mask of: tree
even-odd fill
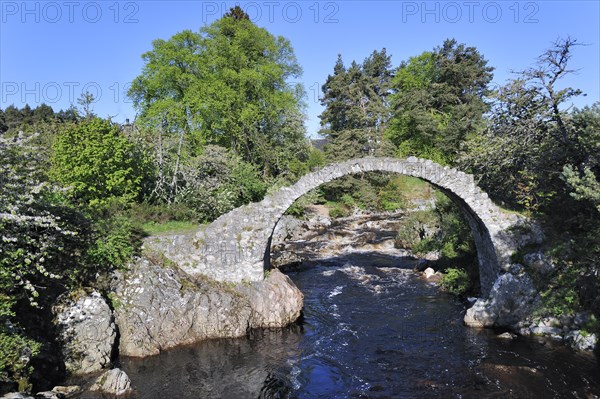
[[[345,160],[356,157],[391,155],[391,148],[383,136],[389,115],[388,98],[392,76],[391,59],[384,48],[380,51],[374,51],[360,64],[354,61],[346,68],[340,54],[333,69],[333,75],[329,75],[322,88],[323,94],[321,104],[326,108],[320,116],[322,129],[320,133],[328,139],[324,149],[328,162]],[[339,179],[324,186],[322,190],[326,198],[332,200],[339,200],[345,195],[351,195],[357,204],[371,208],[378,207],[377,193],[390,182],[387,176],[377,173],[372,173],[367,175],[349,176]]]
[[[516,78],[494,92],[492,108],[488,128],[479,136],[472,137],[467,144],[467,152],[460,163],[481,178],[483,188],[496,198],[505,201],[514,206],[521,206],[532,211],[539,211],[558,201],[567,200],[565,181],[561,177],[565,165],[577,165],[578,171],[583,175],[585,166],[597,168],[597,148],[593,142],[599,140],[594,126],[598,123],[593,108],[582,112],[569,113],[564,104],[574,96],[580,94],[579,90],[559,87],[560,81],[572,71],[568,67],[576,41],[569,39],[557,41],[539,57],[535,66],[519,73]]]
[[[493,68],[487,66],[487,62],[476,48],[458,44],[456,40],[448,39],[439,47],[430,52],[425,52],[402,63],[395,75],[392,85],[394,91],[390,100],[393,114],[386,135],[398,147],[398,155],[402,157],[413,155],[425,157],[443,164],[453,164],[461,149],[461,145],[469,135],[482,129],[483,116],[489,108],[485,101],[488,91],[487,86],[491,81]]]
[[[243,161],[229,150],[218,146],[208,145],[200,156],[193,158],[182,167],[181,174],[182,186],[175,201],[184,203],[192,208],[196,213],[198,220],[202,222],[211,222],[219,216],[237,207],[250,202],[260,200],[266,192],[266,185],[261,179],[255,166]]]
[[[38,306],[39,286],[46,286],[42,281],[58,278],[57,271],[60,267],[56,260],[56,249],[77,234],[73,226],[67,226],[49,200],[61,191],[59,186],[44,183],[38,150],[28,144],[33,139],[20,135],[10,139],[0,138],[0,225],[2,232],[0,266],[0,292],[3,298],[0,307],[0,318],[13,314],[12,307],[17,300],[26,299],[34,306]]]
[[[320,133],[328,138],[328,144],[326,149],[329,159],[337,161],[354,157],[377,154],[381,155],[385,147],[383,137],[383,133],[389,114],[387,101],[392,77],[391,64],[391,57],[387,55],[386,50],[375,51],[360,64],[352,62],[349,68],[345,67],[340,54],[335,64],[333,75],[329,75],[322,88],[323,96],[320,103],[326,108],[320,116],[322,128]]]
[[[43,103],[37,107],[33,110],[32,123],[50,122],[54,117],[54,113],[53,108]]]
[[[7,127],[6,122],[4,112],[1,108],[0,111],[0,135],[8,130],[8,125]]]
[[[17,129],[23,122],[23,117],[21,111],[13,105],[9,105],[4,111],[4,116],[5,124],[8,130],[13,129]]]
[[[76,122],[80,119],[79,112],[75,106],[71,105],[70,107],[65,110],[61,110],[57,113],[56,114],[57,120],[64,123],[67,122]]]
[[[168,40],[154,40],[152,50],[143,55],[145,64],[141,74],[134,79],[129,93],[139,114],[138,122],[152,133],[161,187],[156,190],[168,203],[176,196],[180,186],[179,172],[187,159],[200,155],[207,144],[217,145],[230,149],[243,160],[257,165],[266,178],[280,173],[279,154],[292,143],[305,143],[300,155],[307,154],[308,148],[305,142],[303,124],[297,124],[301,114],[303,91],[287,84],[288,79],[298,77],[301,71],[289,42],[282,37],[276,37],[253,24],[239,7],[233,9],[222,18],[203,28],[197,33],[188,30],[178,33]],[[289,125],[295,126],[295,130],[290,132]]]
[[[23,124],[29,125],[32,123],[33,119],[33,111],[29,105],[25,103],[25,105],[20,111],[21,116],[21,120]]]
[[[81,94],[81,95],[77,100],[77,102],[81,107],[83,111],[83,116],[86,118],[91,118],[95,117],[95,115],[92,109],[92,105],[95,101],[95,98],[93,94],[88,91],[85,91],[87,92]]]
[[[118,126],[99,118],[89,118],[77,124],[69,124],[59,131],[53,145],[50,175],[55,181],[69,187],[75,200],[85,206],[89,207],[93,210],[102,210],[112,205],[127,205],[139,196],[141,192],[143,179],[148,171],[145,159],[136,147],[121,132]]]

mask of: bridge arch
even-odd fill
[[[284,187],[260,201],[243,206],[223,215],[191,237],[175,238],[170,247],[163,251],[168,258],[174,261],[186,272],[192,275],[205,275],[220,281],[234,282],[262,280],[270,258],[270,242],[276,224],[294,201],[314,188],[338,178],[348,175],[373,171],[390,172],[419,178],[430,183],[445,193],[460,207],[470,226],[477,249],[482,293],[487,294],[501,271],[509,266],[511,254],[516,250],[516,243],[511,234],[511,228],[521,222],[516,215],[502,212],[475,183],[473,177],[455,169],[426,160],[413,157],[406,159],[367,157],[332,164],[304,176],[292,186]]]

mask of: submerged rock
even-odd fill
[[[99,292],[93,291],[89,294],[84,294],[75,298],[68,294],[61,296],[53,307],[58,334],[67,371],[73,375],[79,375],[86,374],[101,370],[110,364],[116,334],[116,330],[111,310],[106,302]]]
[[[516,338],[517,336],[516,334],[509,332],[505,332],[503,333],[496,336],[496,337],[500,339],[508,340],[512,340]]]

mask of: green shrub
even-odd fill
[[[322,193],[320,189],[317,188],[310,191],[299,198],[286,210],[286,215],[289,215],[301,218],[305,216],[305,210],[307,206],[315,204],[323,203]]]
[[[444,289],[451,293],[455,295],[462,295],[466,293],[470,288],[471,284],[468,273],[464,269],[452,268],[448,268],[443,275],[441,280],[441,284]]]
[[[98,118],[89,118],[77,124],[69,124],[59,131],[52,148],[50,175],[57,182],[69,188],[74,199],[82,204],[94,210],[104,210],[116,204],[128,205],[141,195],[143,181],[150,170],[148,159],[141,152],[121,131],[119,127],[106,120]]]
[[[354,198],[350,195],[348,194],[344,194],[341,198],[341,203],[345,206],[349,208],[352,208],[356,206],[356,202]]]
[[[262,179],[256,166],[243,161],[240,157],[223,147],[212,145],[208,145],[204,150],[202,154],[196,157],[188,159],[182,164],[180,171],[180,186],[175,197],[175,203],[183,204],[194,210],[197,220],[201,222],[211,222],[221,215],[230,211],[235,208],[247,203],[261,200],[267,191],[267,185]]]
[[[438,223],[436,215],[432,210],[410,212],[403,221],[402,225],[398,232],[395,244],[397,248],[403,248],[410,249],[418,253],[425,253],[436,249],[434,238],[430,236],[431,232],[428,235],[427,231],[435,230]]]
[[[97,266],[97,271],[107,271],[113,268],[119,268],[124,266],[137,252],[141,245],[142,232],[134,225],[130,219],[121,216],[98,221],[95,226],[94,239],[92,244],[87,252],[89,263]]]
[[[149,223],[162,224],[173,221],[197,221],[197,214],[187,205],[182,203],[162,204],[153,204],[146,202],[133,204],[126,213],[126,216],[136,223],[141,224]]]
[[[332,218],[336,218],[348,216],[350,213],[348,209],[342,204],[336,202],[328,201],[326,204],[329,210],[329,216]]]
[[[31,389],[29,381],[34,369],[29,365],[29,360],[37,355],[41,347],[41,344],[20,334],[13,331],[7,331],[4,327],[0,331],[0,382],[9,384],[13,382],[17,382],[19,391],[27,391]]]

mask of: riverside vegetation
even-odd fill
[[[569,107],[570,100],[584,92],[561,84],[579,44],[573,38],[560,39],[539,56],[536,63],[497,89],[490,89],[493,69],[478,49],[451,40],[393,66],[385,49],[375,51],[361,63],[344,64],[341,54],[322,88],[321,134],[327,139],[323,151],[310,145],[304,126],[304,89],[287,83],[302,74],[290,42],[254,25],[238,6],[199,32],[185,30],[166,40],[157,39],[143,56],[144,66],[128,93],[139,113],[134,123],[119,124],[93,114],[94,97],[85,92],[74,107],[56,112],[48,106],[0,109],[0,392],[29,391],[50,385],[65,377],[50,310],[58,295],[91,286],[109,298],[109,276],[139,254],[143,236],[172,228],[183,229],[212,220],[242,204],[259,200],[271,190],[290,184],[309,171],[331,162],[362,156],[418,156],[474,174],[483,190],[505,208],[535,218],[542,224],[546,236],[544,253],[551,263],[550,270],[529,269],[542,298],[537,314],[556,317],[587,311],[592,314],[584,328],[585,333],[599,332],[600,311],[600,103],[577,109]],[[343,178],[323,186],[297,201],[287,212],[300,217],[309,204],[326,204],[332,216],[344,216],[358,209],[384,211],[403,209],[411,201],[435,197],[436,206],[412,213],[397,238],[397,244],[419,253],[440,251],[445,287],[458,295],[477,291],[473,242],[456,206],[432,187],[420,181],[376,172]],[[426,225],[437,225],[434,235],[423,230]],[[522,253],[514,261],[527,264]]]

